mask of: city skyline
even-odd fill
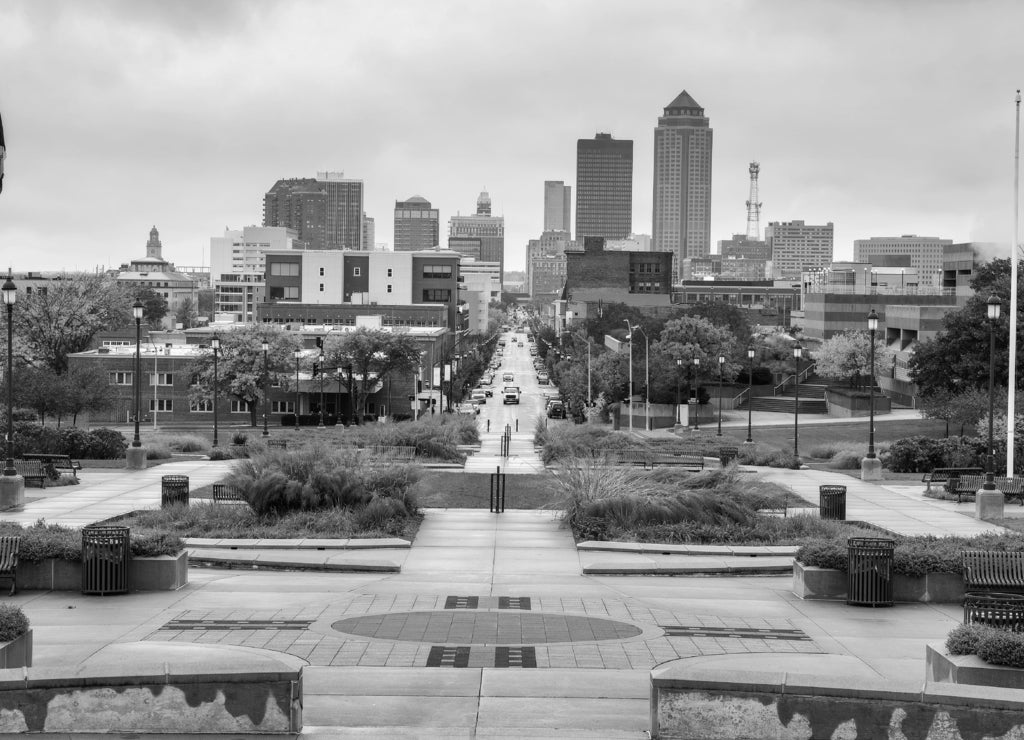
[[[150,226],[158,226],[166,258],[180,265],[209,264],[210,237],[262,222],[263,197],[276,180],[335,170],[365,183],[365,212],[376,221],[377,241],[392,244],[393,203],[415,193],[427,194],[445,224],[456,214],[470,215],[477,193],[489,191],[495,216],[505,216],[505,268],[523,270],[526,244],[543,231],[544,181],[575,183],[576,141],[600,131],[634,142],[633,232],[652,234],[653,125],[666,103],[685,89],[703,106],[715,129],[710,244],[745,232],[749,161],[760,161],[761,230],[769,222],[835,223],[835,259],[852,259],[854,239],[911,234],[1008,244],[1012,227],[1013,95],[1024,79],[1024,51],[1016,46],[1013,29],[1024,17],[1024,8],[1010,1],[954,2],[643,2],[525,2],[510,6],[449,2],[430,5],[396,2],[389,12],[357,3],[216,1],[199,5],[112,0],[83,2],[7,0],[0,9],[0,68],[17,72],[0,79],[7,157],[0,206],[0,258],[17,271],[115,267],[142,253]],[[680,27],[690,31],[687,44],[675,43]]]

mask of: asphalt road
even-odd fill
[[[537,374],[533,366],[533,358],[529,353],[530,345],[524,333],[509,332],[502,335],[506,342],[501,365],[494,371],[493,396],[480,406],[481,412],[478,418],[482,430],[486,431],[489,419],[491,432],[500,432],[509,424],[515,433],[517,420],[519,432],[532,431],[538,418],[546,419],[544,393],[558,393],[554,385],[540,385],[537,381]],[[502,404],[502,389],[507,385],[514,385],[520,387],[520,404]],[[509,372],[513,373],[515,378],[513,382],[502,381],[502,375]],[[523,340],[522,348],[513,338]],[[563,423],[559,420],[548,420],[552,423]]]

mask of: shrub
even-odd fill
[[[185,547],[183,540],[177,535],[163,531],[132,530],[130,536],[130,554],[134,557],[154,557],[168,555],[178,555]]]
[[[0,534],[20,536],[21,540],[19,547],[19,560],[37,562],[47,559],[55,559],[78,562],[82,559],[82,531],[67,528],[60,525],[48,524],[40,520],[31,526],[23,528],[13,523],[0,523]],[[130,540],[130,552],[134,556],[174,555],[184,550],[184,542],[177,536],[166,532],[143,528],[131,531]]]
[[[173,455],[172,450],[164,444],[157,443],[148,445],[145,447],[147,460],[170,459]]]
[[[232,444],[237,445],[245,445],[248,440],[248,435],[243,432],[234,432],[231,438]]]
[[[233,459],[233,455],[219,447],[212,448],[208,454],[211,461],[217,461],[229,459]]]
[[[27,617],[23,612],[20,607],[9,604],[0,604],[0,642],[8,642],[28,632],[30,627],[30,623]]]
[[[61,454],[66,454],[76,458],[80,457],[84,457],[89,445],[89,433],[76,427],[64,427],[59,430],[57,442]]]
[[[207,452],[210,448],[210,443],[204,438],[198,435],[181,434],[171,435],[164,434],[160,435],[150,436],[146,441],[147,446],[154,445],[158,445],[166,447],[175,452],[188,453],[198,452],[203,453]]]
[[[950,632],[945,643],[946,651],[953,655],[973,655],[977,653],[977,649],[983,635],[994,628],[985,625],[965,624],[956,627]]]
[[[379,531],[383,533],[397,535],[403,532],[407,515],[404,504],[396,499],[376,497],[355,513],[355,520],[358,527],[367,532]]]
[[[976,652],[977,656],[988,663],[1016,668],[1024,668],[1024,635],[1019,634],[999,629],[991,629],[982,633],[978,641]]]
[[[118,431],[106,428],[90,430],[87,447],[81,456],[87,459],[119,459],[124,457],[128,444],[126,438]]]

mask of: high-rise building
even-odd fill
[[[396,201],[394,213],[394,251],[412,251],[433,249],[439,245],[439,211],[431,207],[431,203],[418,195],[403,201]]]
[[[673,279],[678,280],[683,258],[706,257],[710,254],[710,236],[713,132],[701,106],[684,90],[665,109],[654,132],[653,247],[655,251],[673,251]]]
[[[577,143],[576,218],[576,236],[580,240],[587,236],[596,236],[608,239],[619,239],[627,237],[632,232],[632,200],[633,140],[615,140],[609,133],[597,133],[594,139],[580,139]]]
[[[767,243],[757,238],[750,238],[744,234],[735,234],[731,239],[718,241],[718,253],[724,258],[771,260],[771,251]]]
[[[294,248],[296,234],[293,230],[279,227],[264,227],[248,226],[240,230],[226,229],[222,237],[210,237],[210,267],[214,290],[214,315],[219,320],[230,319],[237,322],[252,323],[256,318],[256,307],[266,299],[266,252],[273,250],[290,250]]]
[[[807,225],[801,219],[789,222],[771,222],[766,229],[766,242],[771,251],[774,277],[780,279],[795,279],[800,278],[802,271],[827,267],[833,262],[833,222],[822,225]]]
[[[264,197],[263,227],[279,227],[291,229],[297,234],[296,241],[297,248],[320,250],[326,248],[326,196],[323,188],[317,180],[312,178],[279,179]]]
[[[298,234],[297,245],[306,249],[363,249],[363,181],[344,178],[341,172],[320,172],[316,179],[300,178],[278,180],[264,198],[264,226],[290,228]]]
[[[544,181],[544,222],[543,227],[545,231],[563,231],[571,234],[571,186],[566,186],[563,181]]]
[[[362,238],[363,248],[366,250],[372,250],[376,247],[375,240],[375,219],[366,215],[364,211],[363,218],[363,231]]]
[[[939,287],[943,282],[943,265],[945,248],[953,244],[953,240],[934,237],[921,237],[914,235],[905,235],[898,237],[874,237],[867,239],[854,240],[854,262],[869,263],[875,267],[892,267],[915,268],[920,286]]]
[[[502,268],[500,274],[504,275],[504,218],[500,216],[496,217],[491,215],[491,201],[488,193],[483,190],[478,198],[476,214],[468,216],[454,215],[449,220],[449,249],[456,251],[465,256],[470,256],[482,262],[498,262]],[[479,239],[479,249],[475,247]]]

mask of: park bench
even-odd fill
[[[213,484],[212,489],[212,497],[215,504],[231,502],[247,502],[242,492],[234,487],[223,484]]]
[[[19,557],[20,537],[9,535],[7,536],[0,536],[0,580],[9,580],[11,583],[10,595],[14,595],[16,591],[16,573]]]
[[[965,591],[983,591],[1009,593],[1024,593],[1024,551],[964,550],[962,554],[963,574]]]
[[[361,454],[368,463],[374,465],[378,465],[388,463],[410,463],[415,460],[416,452],[416,446],[380,445],[371,445],[371,446],[363,448]]]
[[[72,459],[69,455],[42,453],[27,453],[21,456],[27,460],[38,460],[54,472],[50,476],[54,479],[67,472],[77,478],[77,472],[82,469],[80,462]]]
[[[683,467],[689,470],[698,471],[703,470],[704,466],[704,458],[699,448],[689,448],[677,453],[657,453],[651,456],[649,464],[652,469],[657,466],[670,466]]]
[[[977,491],[983,488],[986,480],[986,475],[962,475],[947,484],[947,491],[957,496],[958,503],[962,503],[965,496],[972,499]],[[1024,478],[1010,478],[995,476],[994,482],[997,489],[1002,492],[1007,500],[1017,498],[1024,507]]]
[[[46,482],[49,477],[44,468],[43,463],[37,460],[30,460],[14,459],[14,467],[18,474],[24,478],[26,486],[32,481],[42,488],[46,488]]]
[[[972,475],[981,474],[984,472],[981,468],[973,467],[950,467],[946,468],[937,468],[923,475],[922,482],[927,483],[926,491],[930,493],[930,487],[932,483],[948,485],[951,480],[954,480],[961,475]]]
[[[608,466],[638,466],[646,468],[650,460],[649,454],[643,450],[604,450],[599,452],[599,457],[596,457],[600,464]]]
[[[287,440],[275,439],[268,439],[266,443],[267,448],[287,449]]]

